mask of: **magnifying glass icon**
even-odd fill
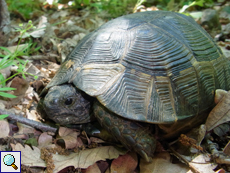
[[[13,155],[9,154],[8,154],[4,156],[3,160],[4,164],[8,166],[12,166],[16,171],[18,168],[15,164],[15,159]]]

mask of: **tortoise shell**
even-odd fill
[[[110,21],[86,36],[68,56],[55,76],[45,89],[66,83],[73,83],[76,87],[89,95],[97,98],[100,103],[116,114],[129,119],[134,120],[151,123],[170,123],[197,115],[213,106],[214,92],[217,89],[222,89],[229,90],[230,82],[230,62],[222,53],[210,36],[190,17],[178,13],[162,11],[151,11],[132,14],[120,17]]]

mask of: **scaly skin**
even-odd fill
[[[109,132],[114,135],[114,137],[120,141],[126,148],[130,150],[134,150],[136,152],[143,158],[148,162],[150,162],[151,161],[154,154],[155,149],[156,145],[156,141],[155,139],[148,128],[149,127],[144,127],[139,124],[139,123],[129,120],[123,118],[111,112],[103,106],[97,101],[94,104],[94,111],[95,115],[102,127],[106,129]]]
[[[90,113],[91,108],[90,108],[92,100],[86,97],[78,90],[74,86],[67,84],[59,86],[55,86],[51,88],[45,98],[40,100],[38,108],[38,112],[45,114],[54,121],[64,125],[73,124],[80,124],[88,122],[92,120],[93,118]],[[148,127],[143,127],[137,122],[126,119],[121,117],[116,114],[111,112],[97,101],[95,100],[93,104],[93,108],[95,116],[98,120],[102,127],[115,137],[118,140],[127,148],[136,152],[143,158],[147,161],[150,162],[153,156],[155,150],[156,142]]]

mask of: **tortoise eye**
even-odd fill
[[[65,101],[65,105],[71,105],[73,101],[73,99],[71,98],[67,98]]]

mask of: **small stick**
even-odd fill
[[[19,122],[26,125],[36,128],[44,132],[51,132],[55,133],[57,130],[58,129],[47,125],[40,122],[34,121],[26,118],[21,115],[17,115],[9,111],[4,110],[0,109],[0,114],[6,114],[10,116],[6,117],[6,119],[10,120],[15,120],[13,121]]]

